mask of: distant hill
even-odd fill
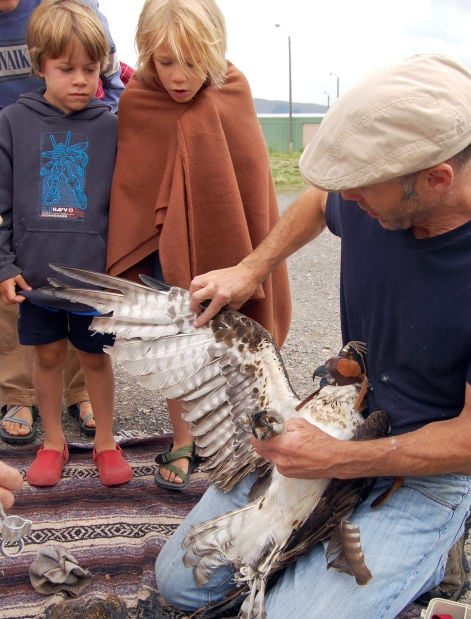
[[[265,100],[267,99],[254,98],[254,102],[257,114],[289,114],[289,101]],[[327,106],[314,103],[306,103],[292,102],[292,114],[312,114],[325,113],[327,110]]]

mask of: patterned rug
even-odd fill
[[[7,558],[0,555],[0,619],[80,619],[86,618],[145,619],[183,616],[165,609],[162,614],[155,585],[154,562],[161,547],[201,495],[208,483],[202,472],[194,472],[190,486],[180,494],[159,488],[154,484],[155,454],[167,450],[171,440],[169,436],[118,438],[134,471],[134,476],[130,483],[116,488],[107,488],[101,485],[96,468],[92,461],[90,444],[75,443],[69,444],[71,456],[60,483],[52,489],[30,487],[26,482],[16,496],[15,506],[8,512],[33,520],[32,531],[21,554]],[[93,574],[92,581],[75,600],[64,593],[43,595],[34,591],[29,578],[29,568],[39,551],[48,545],[64,548],[76,558],[80,566]],[[24,472],[33,458],[38,445],[27,445],[17,449],[0,448],[0,458]],[[414,619],[420,617],[421,607],[412,604],[400,614],[398,619]]]
[[[47,545],[62,547],[75,556],[80,566],[93,574],[92,582],[79,596],[85,600],[92,597],[106,598],[111,605],[118,599],[119,611],[86,616],[109,617],[156,617],[154,561],[163,544],[201,495],[207,484],[204,474],[195,472],[189,487],[185,491],[178,493],[159,488],[154,484],[153,477],[156,467],[154,460],[155,454],[166,450],[172,440],[167,436],[119,440],[134,471],[134,477],[128,484],[114,488],[103,487],[99,480],[97,470],[92,461],[90,445],[69,444],[70,458],[60,483],[54,488],[32,488],[25,482],[21,491],[17,493],[14,507],[8,512],[32,520],[32,531],[21,554],[7,558],[0,555],[0,617],[6,619],[21,619],[43,617],[66,617],[65,611],[60,611],[61,603],[69,597],[65,594],[41,595],[34,590],[29,580],[29,567],[40,549]],[[24,472],[33,459],[37,446],[26,445],[13,450],[6,447],[0,450],[0,458]]]

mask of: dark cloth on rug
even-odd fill
[[[92,579],[92,575],[90,571],[82,568],[74,556],[63,548],[59,546],[50,545],[41,549],[30,566],[29,573],[31,583],[34,589],[40,593],[49,594],[61,591],[65,591],[72,596],[77,596],[89,585]]]
[[[173,101],[158,82],[148,85],[134,75],[120,99],[118,153],[112,188],[108,246],[108,271],[134,280],[138,272],[150,273],[147,260],[157,249],[166,283],[188,289],[193,277],[211,270],[235,265],[260,243],[280,217],[265,143],[247,80],[237,68],[229,63],[227,77],[222,87],[204,86],[195,98],[186,104]],[[259,322],[273,334],[280,347],[288,332],[291,316],[291,303],[287,269],[285,263],[276,268],[241,311]]]

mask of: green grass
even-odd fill
[[[271,169],[277,191],[297,190],[301,190],[307,186],[300,173],[298,163],[301,152],[293,153],[270,152],[269,154]]]

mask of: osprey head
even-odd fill
[[[366,346],[360,342],[348,342],[341,350],[337,356],[332,357],[326,361],[326,363],[316,368],[313,374],[313,381],[320,377],[320,385],[323,386],[326,384],[343,386],[350,384],[361,383],[365,374],[364,361],[363,357],[366,351]]]

